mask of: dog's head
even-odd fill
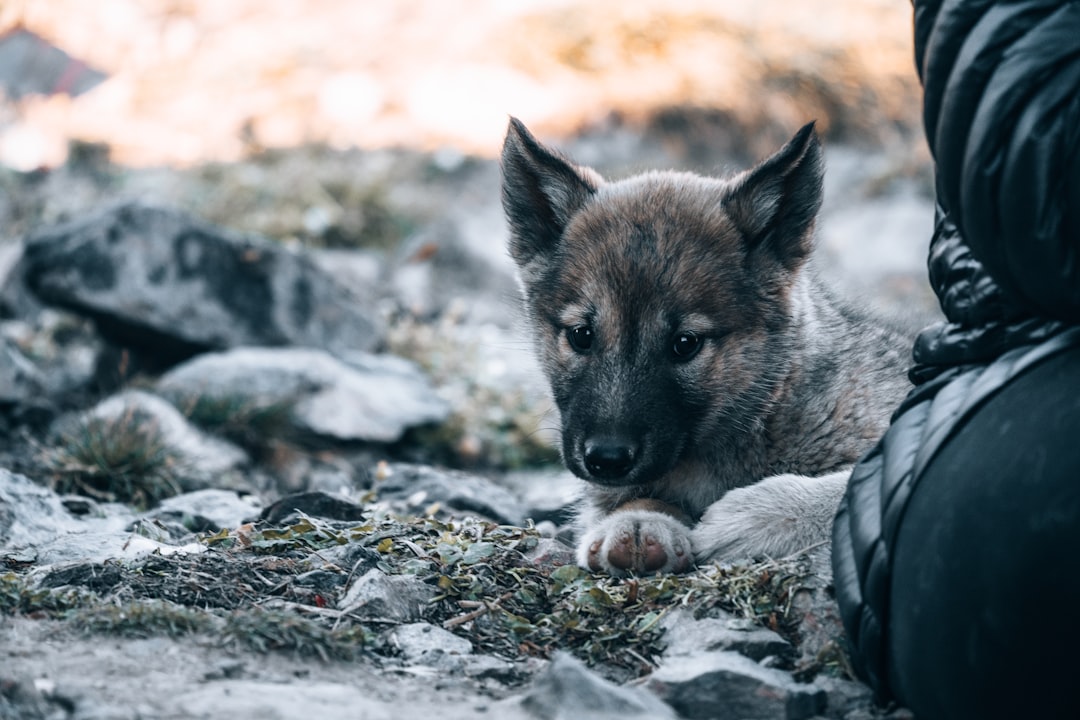
[[[759,423],[788,368],[791,288],[812,247],[812,228],[822,197],[822,152],[812,124],[803,127],[785,147],[749,171],[724,180],[672,172],[653,172],[612,183],[541,145],[518,120],[512,119],[503,149],[503,204],[511,229],[510,252],[519,268],[525,300],[562,421],[562,451],[567,467],[583,478],[607,485],[646,483],[658,479],[691,453],[716,450]]]

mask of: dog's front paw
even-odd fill
[[[577,557],[579,565],[597,571],[603,570],[614,576],[687,571],[692,563],[692,555],[689,528],[670,514],[653,510],[617,510],[586,529],[578,546]]]

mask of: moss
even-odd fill
[[[56,588],[30,588],[22,577],[12,572],[0,574],[0,613],[9,614],[46,614],[62,612],[94,601],[97,597],[93,593],[77,588],[66,587]]]
[[[305,657],[316,657],[324,661],[354,659],[357,649],[374,641],[368,629],[358,625],[349,625],[329,628],[305,617],[286,611],[253,609],[247,611],[231,613],[226,620],[224,630],[225,640],[259,652],[282,651]]]
[[[139,638],[162,636],[176,637],[218,629],[221,623],[214,615],[200,610],[157,599],[141,599],[117,604],[103,603],[80,609],[70,615],[73,626],[86,633],[100,633]]]

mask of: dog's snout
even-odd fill
[[[611,480],[621,478],[627,475],[634,466],[636,453],[634,446],[624,441],[610,438],[587,440],[585,446],[584,460],[587,471],[594,477]]]

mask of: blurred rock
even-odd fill
[[[337,441],[395,442],[407,428],[446,419],[450,408],[437,395],[425,376],[413,363],[396,357],[349,353],[347,362],[312,348],[241,348],[197,357],[163,375],[155,389],[179,407],[189,409],[196,420],[205,412],[242,412],[284,410],[294,431]]]
[[[44,302],[66,307],[94,318],[105,335],[120,345],[134,347],[168,365],[203,351],[248,345],[265,346],[303,345],[339,351],[371,349],[380,343],[383,329],[373,312],[321,271],[310,259],[257,236],[239,234],[208,224],[178,210],[130,201],[88,216],[34,233],[27,240],[20,270],[27,286]]]
[[[20,404],[40,398],[45,386],[45,378],[35,365],[22,353],[14,343],[0,336],[0,406]]]
[[[155,437],[163,446],[163,450],[175,458],[175,465],[172,469],[183,490],[190,491],[222,486],[226,480],[223,476],[248,464],[250,460],[242,449],[222,439],[209,435],[192,425],[177,409],[164,399],[142,391],[130,390],[111,397],[98,404],[82,416],[78,422],[83,428],[96,421],[110,424],[117,433],[127,427],[152,428],[157,431]],[[78,429],[73,428],[67,433],[79,433]]]
[[[76,529],[76,521],[65,508],[57,494],[24,476],[0,468],[0,554],[4,555],[12,548],[30,548]]]
[[[402,624],[389,632],[389,641],[399,649],[403,657],[409,662],[419,664],[436,664],[446,655],[466,656],[473,652],[473,645],[468,639],[460,637],[449,631],[425,622]]]
[[[362,620],[374,620],[405,623],[418,621],[423,618],[425,605],[438,593],[436,586],[427,584],[415,577],[404,575],[388,575],[377,569],[372,569],[354,581],[338,605],[342,612],[352,615]]]
[[[655,697],[638,688],[615,685],[588,669],[583,663],[567,653],[557,652],[553,657],[548,669],[536,679],[524,696],[505,702],[508,707],[524,709],[531,717],[541,720],[610,720],[611,718],[653,720],[675,719],[677,715],[673,710]]]
[[[689,610],[678,609],[665,616],[662,625],[665,629],[664,639],[667,644],[664,656],[692,655],[702,652],[720,650],[729,650],[737,652],[755,661],[760,661],[769,656],[786,656],[794,652],[794,648],[778,634],[750,621],[744,621],[727,614],[721,618],[711,617],[695,619]]]
[[[548,572],[565,565],[572,565],[576,563],[575,549],[556,538],[546,537],[541,537],[534,548],[526,554],[526,559],[533,565],[540,569]]]
[[[404,505],[404,510],[423,508],[438,502],[442,509],[468,514],[476,514],[503,524],[520,525],[524,520],[524,507],[515,495],[503,487],[483,477],[456,471],[446,471],[427,466],[396,463],[387,466],[384,475],[374,486],[380,500],[395,501]]]
[[[192,553],[205,551],[206,546],[194,544],[180,546],[132,534],[128,529],[137,518],[129,507],[115,503],[95,504],[96,512],[91,515],[76,517],[67,511],[60,496],[48,488],[40,486],[24,476],[0,469],[0,560],[17,564],[32,563],[37,566],[33,572],[46,575],[61,567],[98,564],[111,559],[133,559],[153,553],[169,554],[177,552]]]
[[[35,398],[39,401],[48,401],[64,407],[76,406],[95,390],[97,364],[103,345],[91,322],[74,314],[52,309],[43,309],[34,313],[29,320],[9,320],[0,322],[0,344],[16,348],[34,363],[39,380],[40,392]]]
[[[224,528],[234,529],[246,522],[254,520],[259,515],[261,504],[256,496],[248,494],[242,495],[232,490],[208,488],[164,499],[159,506],[144,516],[150,518],[163,518],[179,522],[190,530],[201,532],[215,532]]]
[[[824,675],[819,675],[812,684],[825,692],[827,700],[827,716],[847,719],[850,715],[858,713],[866,713],[873,717],[876,710],[873,699],[873,691],[867,686],[860,683]]]
[[[374,568],[381,561],[381,555],[375,550],[356,543],[347,543],[347,544],[328,547],[319,551],[317,557],[335,570],[347,572],[350,577],[360,577]]]
[[[816,715],[824,709],[826,700],[824,692],[820,688],[795,683],[790,674],[771,668],[766,668],[735,652],[715,651],[669,658],[643,682],[644,686],[667,702],[686,718],[713,718],[719,716],[751,720],[805,720]]]
[[[336,520],[356,521],[364,518],[364,508],[350,500],[320,491],[312,491],[292,494],[277,501],[263,510],[258,519],[273,523],[279,523],[295,513],[299,512],[310,516]]]
[[[0,678],[0,718],[15,720],[65,720],[71,716],[62,703],[51,702],[30,678],[19,678],[11,677],[5,672]]]
[[[26,287],[21,271],[21,262],[24,252],[24,242],[0,242],[0,318],[10,318],[29,319],[42,309],[42,304]]]
[[[565,526],[571,522],[585,483],[568,471],[560,467],[556,469],[529,470],[508,473],[504,480],[506,486],[522,497],[526,506],[525,515],[538,524],[547,520],[558,526]]]

